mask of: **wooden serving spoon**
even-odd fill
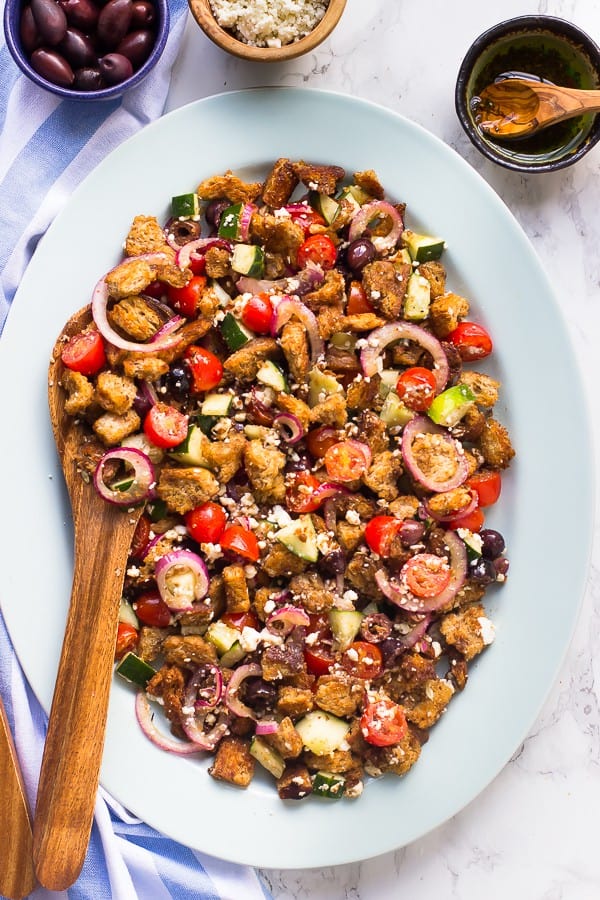
[[[487,136],[494,138],[513,139],[531,136],[541,130],[570,118],[600,111],[600,90],[581,90],[557,86],[548,82],[516,77],[502,77],[483,89],[471,102],[476,124]]]
[[[41,769],[33,831],[33,855],[37,876],[41,884],[50,890],[65,890],[77,879],[84,861],[89,841],[103,749],[109,694],[113,667],[119,608],[129,549],[142,507],[126,510],[105,502],[82,476],[77,461],[84,433],[81,425],[64,412],[65,392],[60,386],[62,367],[60,356],[66,338],[81,331],[91,320],[90,307],[85,307],[69,319],[55,345],[49,371],[48,392],[50,416],[72,509],[74,528],[74,571],[70,605],[54,693]]]
[[[0,893],[12,900],[19,900],[31,893],[36,883],[32,857],[32,834],[28,806],[21,772],[4,706],[0,698],[0,807],[3,811],[3,826],[5,834],[0,843]]]

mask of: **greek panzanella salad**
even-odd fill
[[[417,760],[431,728],[467,681],[469,663],[493,640],[494,630],[482,603],[487,586],[505,580],[508,569],[503,536],[485,525],[485,512],[500,496],[502,473],[515,455],[507,431],[494,415],[500,383],[476,368],[492,351],[492,340],[483,326],[469,319],[469,302],[447,288],[442,239],[408,230],[404,205],[387,201],[377,175],[369,169],[348,177],[341,167],[297,162],[279,158],[263,183],[246,183],[231,172],[205,179],[193,193],[175,196],[167,223],[140,214],[125,239],[123,260],[100,280],[93,294],[89,327],[63,343],[61,377],[67,412],[88,426],[81,448],[80,472],[110,504],[145,505],[130,552],[117,641],[117,673],[138,686],[136,717],[148,738],[173,754],[213,754],[210,776],[246,788],[260,766],[270,774],[282,799],[358,797],[365,775],[405,774]]]

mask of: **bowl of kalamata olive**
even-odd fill
[[[169,29],[168,0],[5,0],[4,27],[8,48],[17,65],[36,84],[64,98],[79,100],[113,99],[140,83],[158,61],[164,49]]]

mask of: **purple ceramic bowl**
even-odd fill
[[[7,46],[15,62],[24,74],[37,85],[65,99],[84,101],[111,100],[117,98],[130,89],[138,85],[154,67],[163,53],[169,32],[169,15],[168,0],[152,0],[158,15],[156,26],[156,39],[151,53],[143,64],[132,76],[120,83],[96,90],[85,91],[54,84],[34,70],[22,45],[20,34],[20,24],[21,12],[25,4],[24,0],[6,0],[4,14],[4,28]]]

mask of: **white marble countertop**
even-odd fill
[[[544,13],[572,20],[600,42],[600,4],[595,0],[542,0],[526,3],[515,0],[349,0],[342,20],[330,39],[306,57],[285,64],[265,65],[242,62],[225,54],[208,41],[192,20],[188,24],[169,99],[169,109],[211,94],[249,86],[276,85],[331,89],[376,101],[416,121],[451,145],[494,187],[524,227],[552,280],[579,356],[592,412],[599,412],[596,388],[600,381],[600,292],[600,145],[574,167],[549,175],[520,176],[489,163],[472,147],[460,127],[454,111],[454,83],[461,59],[474,38],[493,24],[516,15]],[[410,846],[366,862],[320,870],[263,872],[275,898],[378,900],[405,897],[415,900],[506,900],[597,900],[600,895],[600,854],[597,849],[600,802],[600,697],[596,683],[600,657],[593,658],[600,634],[600,546],[597,541],[578,626],[560,674],[526,741],[486,791],[444,826]],[[562,522],[556,509],[557,529],[576,527],[576,523]]]

